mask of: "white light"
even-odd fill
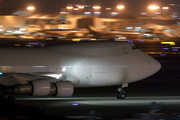
[[[79,10],[79,8],[75,8],[72,10]]]
[[[69,12],[60,12],[60,14],[69,14]]]
[[[123,9],[125,7],[123,6],[117,6],[118,9]]]
[[[10,31],[6,31],[6,32],[11,33],[13,31],[8,30]]]
[[[101,12],[94,12],[94,14],[99,15],[97,14],[101,14]]]
[[[152,9],[159,9],[159,6],[150,6],[147,8]]]
[[[147,15],[147,13],[141,13],[141,15]]]
[[[161,9],[169,9],[169,7],[164,7]]]
[[[21,31],[25,31],[27,29],[25,28],[20,28]]]
[[[126,27],[126,29],[133,29],[133,27]]]
[[[83,9],[85,7],[83,6],[78,6],[79,9]]]
[[[47,76],[52,77],[58,79],[63,76],[61,75],[63,74],[49,74],[45,76]]]
[[[98,6],[93,6],[94,9],[100,9],[102,7]]]
[[[22,33],[22,31],[15,31],[15,33]]]
[[[116,15],[120,13],[115,12],[111,12],[112,15]]]
[[[155,12],[155,14],[161,14],[161,12]]]
[[[31,6],[26,8],[29,10],[34,10],[36,8],[32,6]]]
[[[84,12],[85,15],[90,15],[92,13],[90,12]]]
[[[66,68],[62,68],[62,71],[65,72],[66,70]]]
[[[4,73],[0,72],[0,76],[1,75]]]
[[[73,7],[71,6],[67,6],[66,9],[73,9]]]

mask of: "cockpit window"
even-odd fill
[[[133,51],[134,49],[138,49],[138,47],[136,46],[132,46]]]

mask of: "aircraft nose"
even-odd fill
[[[161,69],[161,65],[158,61],[153,58],[150,57],[148,61],[149,61],[148,72],[147,72],[149,75],[150,76],[154,74],[160,70]]]

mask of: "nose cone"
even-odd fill
[[[146,61],[149,63],[147,70],[147,76],[150,76],[154,74],[160,70],[161,69],[161,65],[158,61],[151,57],[148,57],[150,58]]]

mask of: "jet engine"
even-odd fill
[[[74,89],[72,82],[68,81],[60,81],[52,83],[51,83],[47,80],[34,80],[32,81],[31,81],[27,84],[21,84],[14,86],[13,86],[11,90],[9,89],[6,90],[6,92],[9,92],[16,95],[23,95],[28,94],[32,96],[43,96],[52,95],[56,97],[67,97],[72,96]]]

